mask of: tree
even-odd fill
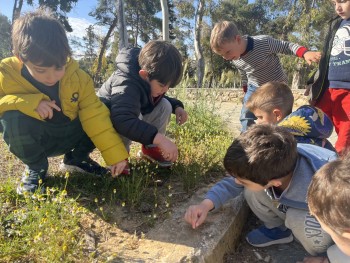
[[[162,14],[162,34],[163,40],[169,41],[169,15],[168,4],[168,0],[161,0]]]
[[[118,29],[120,38],[119,39],[119,49],[121,49],[127,46],[128,44],[128,40],[126,24],[125,19],[124,5],[124,1],[122,0],[117,0],[117,5],[118,21]]]
[[[197,61],[197,88],[201,88],[204,76],[205,64],[202,47],[201,44],[201,34],[203,18],[205,5],[205,1],[203,0],[199,0],[198,2],[198,6],[195,15],[195,34],[194,41],[195,53]]]
[[[1,14],[0,15],[0,40],[1,38],[0,45],[0,60],[7,57],[11,56],[11,24],[8,18],[5,16]]]
[[[56,16],[61,22],[64,26],[65,28],[68,32],[72,32],[72,28],[69,23],[68,20],[66,13],[69,13],[73,7],[78,1],[79,0],[38,0],[38,4],[40,8],[41,7],[45,6],[49,8],[54,12]],[[20,15],[23,4],[23,0],[15,0],[13,9],[12,24],[16,18],[17,19]],[[26,3],[31,6],[33,6],[35,1],[31,0],[26,0]]]
[[[101,78],[100,74],[102,65],[102,61],[107,49],[108,42],[116,27],[118,22],[117,11],[118,13],[117,6],[115,0],[99,0],[98,5],[95,10],[89,13],[90,16],[95,17],[97,21],[97,25],[102,26],[108,27],[108,30],[105,36],[101,38],[100,48],[98,56],[96,69],[94,73],[94,80],[100,80]]]
[[[86,29],[86,36],[83,37],[85,53],[82,59],[80,59],[79,63],[82,69],[89,73],[92,76],[96,75],[94,71],[93,73],[93,66],[95,61],[97,57],[96,54],[96,50],[98,47],[98,38],[94,31],[94,27],[95,26],[91,25]]]
[[[125,1],[126,5],[125,12],[126,23],[133,41],[133,46],[138,46],[139,38],[146,43],[153,39],[159,38],[162,22],[160,18],[155,15],[162,10],[159,1],[127,0]]]

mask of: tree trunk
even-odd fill
[[[298,89],[304,85],[302,85],[303,77],[303,62],[301,61],[300,60],[297,64],[297,68],[293,73],[293,77],[292,82],[291,89]]]
[[[97,67],[96,72],[94,78],[96,80],[96,84],[101,78],[100,73],[101,72],[102,62],[103,57],[105,53],[108,41],[114,30],[117,25],[118,19],[119,18],[115,17],[110,26],[108,31],[106,35],[103,39],[101,43],[101,46],[98,58]]]
[[[13,8],[12,21],[12,25],[14,22],[20,15],[23,4],[23,0],[15,0]]]
[[[198,5],[198,7],[195,16],[195,34],[194,41],[195,53],[197,61],[197,88],[201,88],[203,83],[205,64],[202,47],[201,46],[201,35],[202,23],[204,12],[205,0],[199,0]]]
[[[162,14],[162,36],[163,40],[168,41],[169,41],[169,12],[167,2],[167,0],[161,0]]]
[[[127,31],[126,27],[125,18],[124,5],[124,1],[122,0],[117,0],[118,19],[118,23],[119,39],[119,50],[125,47],[127,47],[128,43]]]

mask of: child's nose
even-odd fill
[[[57,80],[57,74],[54,72],[49,72],[49,74],[47,76],[47,81],[51,83],[56,82]]]

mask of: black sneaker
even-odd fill
[[[87,160],[81,161],[77,161],[73,159],[69,159],[65,156],[63,161],[60,165],[60,170],[64,172],[77,172],[86,174],[95,175],[101,176],[108,173],[110,171],[109,170],[101,166],[96,162],[89,158]]]
[[[28,193],[32,193],[36,192],[39,188],[40,186],[40,191],[42,194],[45,189],[44,190],[43,183],[44,178],[45,180],[46,174],[46,170],[43,169],[39,171],[32,170],[27,167],[26,167],[22,175],[22,178],[16,190],[18,195],[22,195],[26,192]]]

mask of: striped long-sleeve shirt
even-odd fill
[[[297,44],[279,40],[266,35],[261,35],[257,36],[247,36],[248,43],[246,52],[237,60],[232,60],[233,63],[239,71],[241,75],[242,85],[251,84],[258,87],[270,81],[279,81],[287,83],[288,80],[286,75],[282,68],[279,58],[277,54],[297,55],[298,57],[302,57],[307,50],[306,48]]]

